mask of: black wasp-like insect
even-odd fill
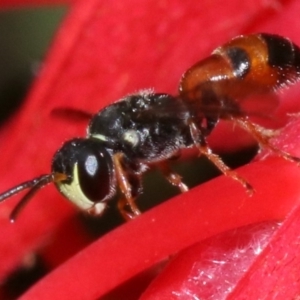
[[[141,214],[135,203],[135,199],[142,191],[141,176],[152,166],[159,168],[170,183],[178,187],[182,193],[188,190],[187,186],[181,181],[181,177],[169,168],[168,160],[177,155],[181,149],[195,147],[210,160],[226,175],[238,181],[251,193],[254,188],[234,171],[228,168],[218,156],[212,152],[205,140],[221,119],[230,120],[253,135],[260,145],[268,148],[283,158],[299,163],[300,159],[278,149],[269,143],[269,136],[264,128],[250,121],[248,112],[243,109],[243,100],[254,98],[259,95],[266,95],[297,81],[300,76],[300,48],[286,38],[269,34],[256,34],[245,36],[239,36],[214,51],[211,56],[195,64],[183,74],[179,88],[179,96],[145,91],[127,97],[106,107],[96,114],[89,122],[87,138],[75,138],[67,142],[55,153],[52,163],[52,170],[50,174],[42,175],[32,180],[23,183],[1,194],[0,202],[25,189],[29,190],[10,215],[13,221],[22,207],[42,187],[53,182],[61,193],[81,209],[96,215],[102,213],[110,199],[116,194],[118,187],[123,195],[118,202],[118,208],[127,220]]]

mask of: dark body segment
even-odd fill
[[[300,72],[300,48],[288,39],[283,38],[279,36],[266,34],[261,34],[261,36],[265,42],[267,46],[269,55],[268,60],[269,65],[275,67],[287,69],[290,69],[290,72]]]
[[[154,162],[171,157],[179,148],[191,146],[192,141],[187,122],[190,117],[190,113],[188,108],[182,100],[166,94],[156,94],[149,92],[142,92],[142,93],[128,96],[122,100],[111,105],[100,111],[91,121],[89,127],[89,136],[97,138],[102,138],[109,148],[113,148],[115,152],[120,151],[124,152],[129,159],[133,160],[138,159],[149,163]]]
[[[249,71],[250,73],[251,67],[251,59],[248,54],[244,49],[237,47],[228,47],[230,48],[226,49],[226,54],[228,58],[232,68],[232,71],[235,77],[240,78],[244,78]]]

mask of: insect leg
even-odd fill
[[[181,180],[181,176],[175,172],[171,170],[171,169],[168,164],[168,162],[162,161],[157,166],[161,171],[165,177],[170,183],[178,188],[182,193],[188,191],[189,189]]]
[[[269,130],[254,123],[245,118],[234,118],[233,121],[239,126],[250,133],[257,141],[261,147],[263,147],[269,149],[276,154],[281,157],[289,161],[295,162],[300,165],[300,158],[298,157],[293,156],[286,152],[281,150],[274,146],[269,142],[270,138],[274,136],[274,130]]]
[[[205,155],[209,160],[213,162],[216,167],[225,175],[239,182],[243,187],[247,189],[247,192],[251,195],[255,192],[252,186],[242,177],[238,175],[238,173],[232,170],[224,163],[220,157],[212,152],[207,143],[205,138],[197,126],[192,120],[189,124],[191,135],[195,145],[197,147],[201,154]]]
[[[124,159],[122,153],[117,153],[113,155],[113,161],[115,168],[117,181],[121,191],[125,198],[120,198],[118,202],[118,208],[121,214],[125,220],[129,220],[133,219],[141,214],[140,210],[138,208],[135,203],[135,195],[134,195],[139,188],[139,179],[136,174],[134,177],[133,174],[129,174],[125,169],[122,163]],[[126,211],[126,206],[130,208],[131,212]]]

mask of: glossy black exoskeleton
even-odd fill
[[[180,150],[193,147],[208,158],[225,174],[241,183],[251,195],[253,191],[251,185],[234,171],[228,168],[218,156],[212,152],[205,139],[221,119],[229,120],[251,133],[261,146],[266,147],[285,159],[299,163],[300,159],[278,149],[269,142],[269,131],[249,120],[249,113],[244,108],[244,99],[250,99],[271,93],[282,87],[295,82],[300,78],[300,49],[287,39],[266,33],[246,36],[241,36],[216,49],[211,56],[197,63],[184,73],[179,86],[179,96],[155,93],[147,90],[126,97],[104,108],[92,118],[88,127],[86,138],[76,138],[66,142],[55,154],[52,163],[52,172],[21,184],[0,195],[1,201],[25,189],[30,189],[12,213],[10,220],[14,220],[20,209],[40,188],[51,182],[55,184],[61,193],[80,208],[94,214],[101,214],[105,208],[107,203],[116,193],[118,188],[122,193],[118,205],[120,211],[127,220],[141,213],[135,204],[135,199],[142,191],[141,177],[151,167],[158,167],[170,183],[176,186],[183,192],[188,190],[187,186],[181,181],[181,177],[169,168],[168,160],[178,155]]]

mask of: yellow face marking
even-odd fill
[[[80,209],[85,211],[89,211],[92,210],[93,214],[97,214],[98,215],[102,213],[106,207],[106,203],[100,202],[96,203],[89,200],[84,194],[80,186],[78,175],[78,167],[77,162],[74,166],[73,174],[74,176],[73,180],[71,184],[67,184],[62,182],[57,182],[55,183],[62,194]]]

